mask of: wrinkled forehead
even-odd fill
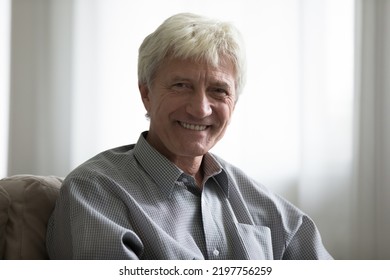
[[[172,54],[169,54],[162,60],[156,72],[160,69],[169,64],[174,64],[177,66],[181,65],[183,67],[190,65],[194,65],[201,66],[205,67],[212,71],[217,72],[221,72],[232,75],[236,84],[237,74],[237,68],[233,60],[228,57],[229,56],[223,55],[219,56],[218,59],[211,59],[206,56],[185,56],[187,57],[180,56],[176,56]]]
[[[178,75],[183,75],[183,77],[185,73],[190,73],[195,76],[200,75],[211,75],[225,77],[226,79],[235,80],[235,72],[233,64],[227,60],[221,60],[218,65],[214,65],[204,60],[183,59],[177,58],[170,58],[164,62],[161,68],[164,71],[159,71],[162,72],[168,70]],[[160,73],[165,75],[169,73]]]

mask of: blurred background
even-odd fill
[[[390,0],[201,0],[194,1],[159,0],[0,0],[0,177],[22,174],[51,175],[64,176],[79,164],[105,149],[136,142],[140,133],[149,128],[137,86],[137,62],[138,48],[144,37],[153,31],[164,19],[178,12],[193,12],[233,22],[242,32],[247,45],[248,67],[248,81],[236,108],[231,125],[225,137],[213,150],[277,193],[285,197],[311,216],[319,227],[326,247],[336,259],[390,259],[390,7]]]

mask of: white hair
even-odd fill
[[[237,98],[242,91],[245,83],[246,73],[246,60],[243,40],[240,33],[231,23],[219,21],[188,13],[182,13],[173,16],[164,21],[156,30],[145,38],[139,49],[138,66],[138,79],[140,84],[144,84],[151,85],[155,74],[164,59],[168,57],[185,59],[204,60],[214,66],[218,66],[221,58],[226,58],[234,65],[236,77],[236,86]]]

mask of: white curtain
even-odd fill
[[[8,141],[7,137],[8,133],[9,113],[9,66],[10,60],[9,56],[10,52],[10,46],[9,42],[10,34],[10,0],[0,1],[0,41],[2,42],[0,45],[0,176],[5,176],[7,168],[8,148]]]
[[[213,151],[239,166],[256,179],[287,198],[310,215],[317,222],[326,246],[336,259],[373,258],[389,258],[389,223],[385,213],[389,213],[389,159],[389,109],[389,75],[389,21],[385,15],[389,12],[389,1],[287,0],[162,1],[88,0],[67,1],[59,0],[38,0],[32,1],[12,0],[12,15],[9,124],[6,148],[8,152],[7,175],[22,173],[66,175],[72,168],[104,149],[135,142],[140,132],[148,128],[137,86],[137,49],[143,38],[167,17],[178,12],[188,11],[233,21],[243,33],[248,48],[249,68],[248,83],[234,113],[233,121],[225,137]]]
[[[352,254],[355,258],[382,259],[390,259],[390,114],[390,1],[384,0],[370,1],[358,0],[356,7],[356,58],[355,89],[356,93],[355,114],[354,155],[354,180],[352,192],[353,203],[351,210],[353,214],[353,222],[351,230]]]
[[[27,173],[47,175],[52,174],[64,175],[70,168],[70,161],[72,142],[71,116],[73,115],[71,69],[73,59],[72,52],[72,36],[73,16],[72,1],[49,0],[29,1],[16,0],[11,2],[11,40],[10,93],[8,149],[8,174]]]
[[[350,202],[352,159],[353,93],[353,63],[354,59],[353,36],[353,2],[343,1],[302,1],[302,45],[301,116],[300,123],[301,127],[300,160],[298,187],[298,205],[305,211],[317,222],[327,248],[338,258],[348,258],[350,246],[349,239],[349,231],[351,227]]]

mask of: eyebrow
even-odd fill
[[[224,88],[230,88],[232,87],[229,83],[221,81],[217,81],[210,83],[213,87],[214,86]]]
[[[233,88],[234,86],[227,82],[219,80],[211,80],[213,81],[209,82],[210,85],[215,87],[228,88]],[[176,75],[171,78],[171,81],[182,81],[193,82],[193,79],[186,77],[178,75]]]
[[[170,78],[172,79],[170,80],[175,81],[191,81],[191,80],[190,78],[186,78],[182,76],[177,75]]]

